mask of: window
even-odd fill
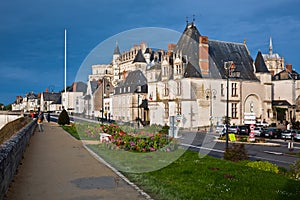
[[[237,103],[232,103],[232,117],[233,119],[237,119]]]
[[[168,83],[165,83],[164,88],[164,96],[168,96],[169,94]]]
[[[221,96],[224,96],[224,84],[221,84]]]
[[[163,68],[163,76],[168,76],[168,68],[169,67],[165,66]]]
[[[180,96],[181,94],[181,82],[179,80],[177,83],[177,95]]]
[[[164,103],[165,109],[165,118],[168,119],[169,117],[169,106],[168,102],[166,102]]]
[[[182,66],[178,64],[176,66],[176,74],[182,74]]]
[[[178,116],[179,115],[181,115],[181,102],[178,101],[176,104],[176,108]]]
[[[237,83],[232,83],[232,95],[233,97],[237,97],[238,96],[237,93]]]

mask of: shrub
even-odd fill
[[[60,125],[67,125],[65,124],[69,125],[70,123],[70,119],[68,114],[66,110],[65,109],[63,110],[62,111],[59,116],[57,124],[58,123]]]
[[[166,125],[164,125],[160,131],[159,132],[159,133],[168,135],[168,132],[170,127]]]
[[[297,161],[293,164],[290,166],[291,170],[291,176],[296,179],[300,180],[300,160]]]
[[[225,149],[224,158],[225,160],[229,160],[235,162],[243,160],[248,160],[248,156],[246,151],[245,148],[244,144],[232,144],[232,146]]]
[[[253,162],[250,162],[245,165],[248,166],[252,168],[255,168],[260,170],[272,172],[277,174],[279,173],[279,169],[277,165],[271,163],[266,161],[257,161]]]

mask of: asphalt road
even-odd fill
[[[279,146],[271,146],[252,144],[246,144],[245,147],[248,154],[250,160],[257,160],[268,161],[286,169],[290,169],[290,165],[292,164],[300,158],[299,156],[291,155],[300,151],[300,142],[293,142],[294,147],[293,151],[289,151],[288,144],[289,140],[285,141],[280,139],[266,139],[266,143],[271,143],[270,145],[277,144]],[[182,132],[182,137],[180,138],[182,146],[184,146],[194,151],[198,151],[202,154],[208,155],[219,158],[223,157],[225,146],[225,142],[218,142],[215,140],[218,135],[216,134],[210,134],[190,132]]]

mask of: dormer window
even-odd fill
[[[181,73],[182,75],[183,70],[181,65],[177,64],[176,65],[176,74],[180,75]]]

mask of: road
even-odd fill
[[[276,146],[269,146],[253,144],[246,144],[245,147],[248,154],[250,160],[257,160],[268,161],[286,169],[290,169],[290,165],[297,161],[300,157],[290,154],[292,153],[296,153],[300,151],[300,142],[294,142],[294,151],[290,152],[288,148],[288,142],[290,141],[286,141],[279,139],[266,139],[266,142],[272,145],[278,145]],[[182,137],[180,138],[182,146],[186,147],[194,151],[198,151],[202,154],[208,155],[219,158],[223,157],[225,146],[225,142],[217,142],[216,139],[217,135],[215,134],[196,133],[188,132],[182,132]]]

